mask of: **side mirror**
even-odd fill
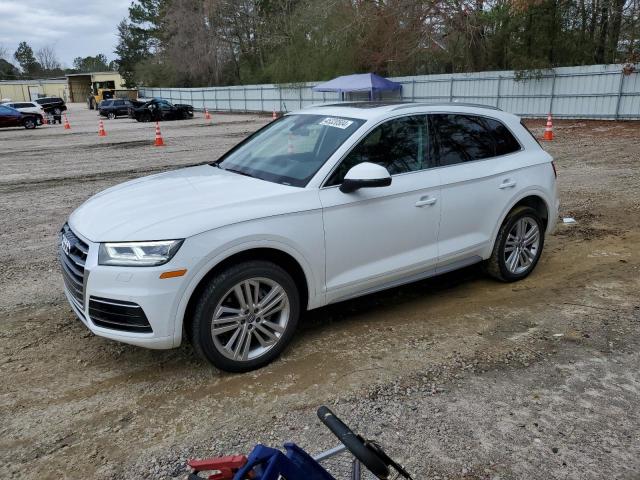
[[[340,187],[340,191],[344,193],[351,193],[361,188],[384,187],[391,185],[392,179],[387,169],[380,165],[368,162],[363,162],[352,167],[347,173]]]

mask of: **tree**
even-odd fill
[[[73,68],[79,72],[84,72],[109,71],[109,62],[104,54],[97,54],[96,56],[76,57],[73,61]]]
[[[296,82],[327,79],[341,74],[370,71],[391,76],[504,69],[542,70],[554,67],[598,63],[634,61],[640,49],[640,0],[328,0],[321,2],[314,0],[134,0],[129,9],[129,16],[118,25],[119,43],[116,49],[120,72],[131,86],[137,81],[166,86],[217,85],[244,83]]]
[[[34,75],[40,72],[40,66],[36,60],[32,49],[25,41],[21,41],[17,49],[14,54],[15,59],[19,64],[23,72],[28,75]]]
[[[0,58],[0,80],[14,80],[19,78],[20,74],[19,70],[12,64],[7,61],[3,58]]]
[[[61,65],[57,57],[54,49],[50,46],[45,46],[36,51],[36,56],[37,60],[41,67],[45,71],[53,71],[61,69]]]
[[[144,35],[140,35],[126,20],[122,20],[118,26],[118,34],[119,40],[115,50],[117,56],[118,70],[125,81],[125,85],[129,88],[135,87],[136,83],[135,74],[136,67],[143,61],[151,56]]]

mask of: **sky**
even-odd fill
[[[128,15],[128,8],[132,0],[0,0],[0,46],[7,48],[10,62],[15,63],[13,55],[20,41],[27,41],[34,51],[46,45],[52,46],[64,67],[71,67],[75,57],[93,56],[102,52],[110,61],[115,58],[113,51],[117,43],[117,24]]]

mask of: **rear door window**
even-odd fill
[[[454,114],[431,114],[430,118],[431,132],[437,151],[437,161],[440,166],[452,165],[465,162],[485,159],[495,156],[496,147],[494,138],[487,128],[482,117],[472,115]]]

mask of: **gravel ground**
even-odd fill
[[[185,458],[248,452],[257,441],[276,446],[291,439],[314,453],[337,443],[315,417],[316,406],[327,404],[357,430],[378,440],[418,478],[484,479],[539,478],[640,479],[640,353],[640,299],[640,122],[556,122],[556,141],[544,145],[557,160],[563,216],[574,216],[578,224],[561,226],[549,239],[537,271],[524,281],[509,285],[492,282],[475,267],[308,313],[292,346],[279,361],[259,371],[241,375],[222,374],[198,360],[188,345],[169,351],[149,351],[94,337],[76,320],[63,298],[55,257],[55,234],[70,212],[88,196],[116,183],[153,172],[213,160],[234,143],[269,120],[268,116],[218,114],[210,124],[202,118],[161,124],[167,147],[153,148],[154,126],[125,119],[105,121],[108,137],[98,138],[96,115],[78,104],[70,107],[71,132],[54,125],[27,132],[21,129],[0,129],[0,193],[3,249],[0,265],[5,274],[0,282],[0,478],[185,478]],[[331,472],[343,473],[347,457],[331,462]],[[529,126],[540,136],[544,122],[532,121]]]

